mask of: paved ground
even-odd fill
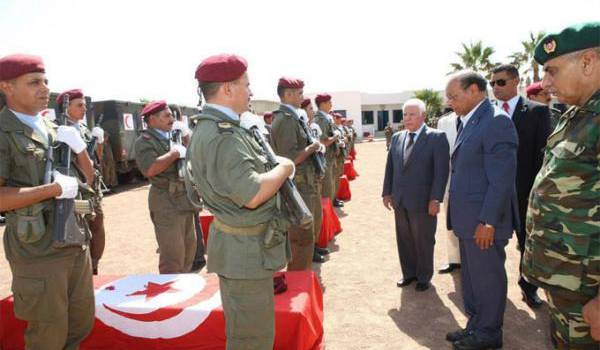
[[[386,155],[384,142],[358,144],[358,158],[354,165],[361,176],[351,184],[353,198],[340,213],[343,231],[331,245],[333,252],[326,263],[315,268],[322,281],[324,292],[326,345],[328,350],[368,349],[451,349],[450,345],[444,339],[445,333],[465,325],[466,319],[462,311],[459,275],[435,275],[433,281],[434,288],[419,294],[411,287],[400,289],[394,284],[401,277],[396,249],[392,214],[382,206],[380,196]],[[106,252],[99,270],[104,274],[126,274],[157,272],[156,244],[146,205],[148,186],[129,187],[105,199],[107,238]],[[533,313],[522,300],[516,283],[518,278],[518,253],[514,238],[507,248],[507,268],[509,279],[508,299],[504,327],[504,350],[549,349],[547,310],[545,306],[540,310]],[[446,262],[444,219],[442,214],[439,219],[434,267],[438,268]],[[0,258],[0,298],[9,294],[11,277],[7,262]],[[0,226],[0,235],[4,232]]]

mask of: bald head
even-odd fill
[[[446,87],[446,94],[449,106],[455,111],[457,115],[462,116],[466,115],[486,97],[487,82],[482,75],[473,71],[468,70],[464,71],[461,71],[451,75]]]

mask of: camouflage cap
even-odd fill
[[[535,60],[540,64],[544,64],[549,60],[573,52],[589,48],[600,47],[600,22],[588,22],[570,26],[557,33],[549,33],[539,42],[535,49],[534,56]]]

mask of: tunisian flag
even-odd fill
[[[96,321],[92,332],[81,345],[81,349],[126,349],[130,350],[177,349],[221,350],[225,348],[225,322],[220,298],[218,278],[213,274],[188,274],[166,275],[147,274],[122,277],[104,276],[94,278],[96,311]],[[322,319],[322,293],[316,277],[313,272],[285,272],[289,290],[275,297],[276,329],[275,349],[296,349],[317,350],[324,349]],[[6,350],[24,350],[23,336],[26,323],[15,318],[12,307],[12,296],[0,301],[0,348]]]

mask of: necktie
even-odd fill
[[[456,139],[458,140],[459,137],[463,129],[463,124],[461,118],[457,118],[456,127],[457,131],[457,135]]]
[[[510,117],[510,111],[509,113],[510,109],[509,104],[506,102],[504,102],[502,106],[502,108]]]
[[[404,153],[404,163],[405,165],[410,156],[414,145],[414,139],[416,135],[416,133],[412,133],[412,131],[409,135],[410,139],[406,147],[406,149]]]

